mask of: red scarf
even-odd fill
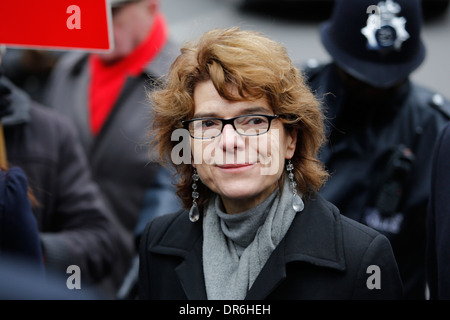
[[[89,107],[91,131],[95,136],[99,133],[121,92],[128,76],[138,77],[159,52],[165,44],[167,39],[167,24],[162,14],[157,14],[155,18],[154,24],[146,39],[129,55],[120,61],[112,65],[106,65],[95,55],[91,55],[89,64],[91,75],[91,80],[89,90]]]

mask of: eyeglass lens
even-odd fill
[[[237,132],[242,135],[259,135],[267,132],[269,128],[270,122],[268,118],[264,116],[260,115],[250,115],[248,116],[243,116],[235,118],[229,120],[233,120],[234,127]],[[190,122],[189,131],[193,137],[204,138],[208,138],[215,137],[221,134],[223,127],[227,121],[226,120],[210,118],[211,119],[201,119]]]

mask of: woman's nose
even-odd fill
[[[240,135],[236,132],[231,124],[226,124],[223,128],[221,136],[223,150],[231,150],[237,147],[238,143],[239,138],[240,140]]]

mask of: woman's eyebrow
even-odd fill
[[[193,118],[207,118],[205,117],[210,118],[208,117],[216,118],[218,117],[217,113],[213,112],[200,112],[195,114],[194,113]]]
[[[245,108],[241,110],[241,114],[250,114],[263,113],[261,114],[274,113],[269,108],[261,106],[255,106],[253,107]]]
[[[265,114],[269,114],[273,113],[271,110],[265,107],[259,106],[254,106],[252,107],[251,107],[240,109],[238,113],[233,116],[236,116],[250,114],[255,114],[260,113]],[[209,117],[220,118],[219,114],[215,112],[201,112],[194,114],[193,118],[202,118]]]

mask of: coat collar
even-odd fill
[[[155,246],[151,247],[150,251],[155,253],[182,257],[184,261],[177,266],[176,271],[186,295],[189,300],[207,300],[204,278],[202,260],[202,241],[203,237],[202,226],[202,218],[195,223],[190,222],[187,211],[183,210],[176,217],[172,224],[168,228],[160,240]]]
[[[323,267],[344,271],[346,268],[344,256],[342,225],[339,210],[318,194],[305,201],[305,210],[297,215],[286,235],[274,251],[254,283],[246,298],[252,300],[261,300],[268,296],[286,276],[286,264],[295,261],[300,261]],[[184,259],[176,270],[188,298],[200,300],[206,298],[202,261],[202,222],[190,223],[187,212],[182,212],[171,225],[159,242],[150,250],[155,253],[180,256]]]

